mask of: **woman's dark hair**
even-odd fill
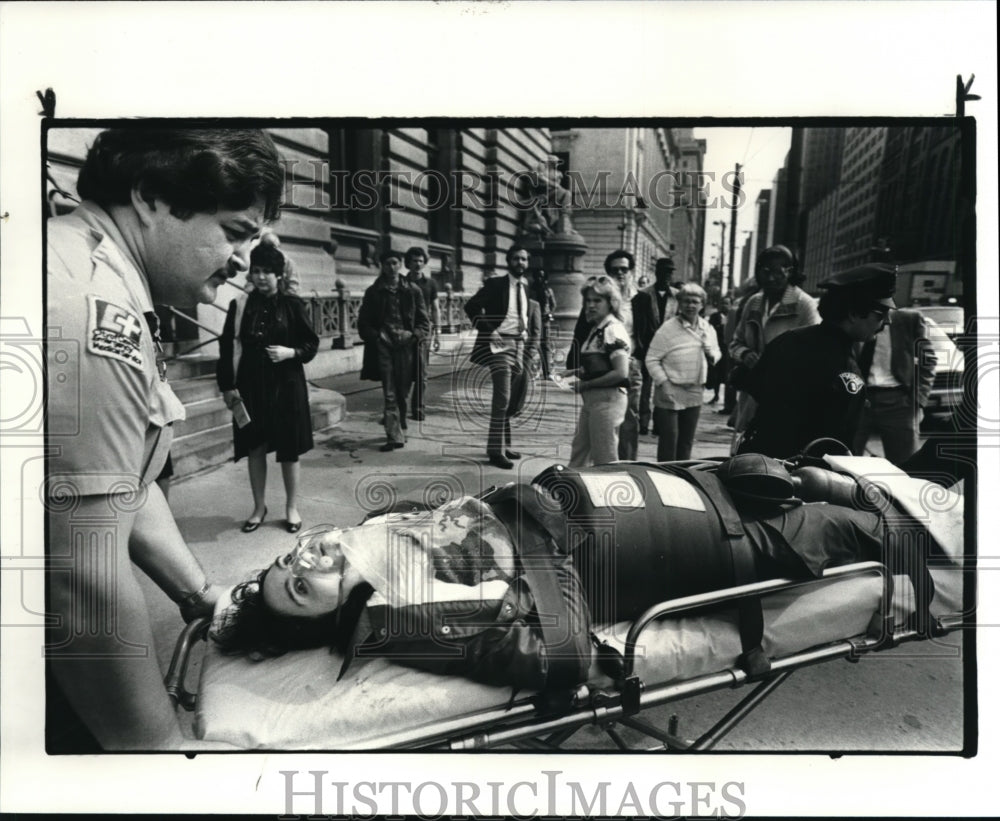
[[[251,268],[258,267],[275,274],[278,278],[282,278],[284,275],[286,261],[284,255],[278,248],[271,244],[267,243],[260,243],[251,250],[250,261]]]
[[[271,139],[264,131],[256,129],[166,129],[125,127],[107,130],[99,134],[89,150],[78,179],[78,192],[82,198],[92,200],[104,207],[128,204],[135,188],[146,202],[158,197],[168,204],[172,215],[184,220],[196,213],[216,213],[219,209],[242,210],[250,207],[259,199],[264,200],[264,216],[269,221],[277,220],[285,177],[279,155]]]
[[[345,652],[358,620],[373,590],[370,584],[363,582],[352,589],[343,607],[331,612],[317,617],[286,616],[275,613],[264,602],[262,592],[263,581],[270,568],[264,568],[252,578],[238,584],[231,593],[232,604],[213,627],[210,635],[224,653],[235,655],[249,654],[260,658],[280,656],[291,650],[311,649],[325,646]]]

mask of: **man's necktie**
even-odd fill
[[[524,296],[523,292],[524,286],[522,282],[518,281],[516,284],[516,291],[517,293],[516,304],[518,316],[518,324],[519,332],[522,333],[526,330],[526,326],[524,308]]]

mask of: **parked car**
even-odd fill
[[[963,307],[954,305],[941,305],[937,306],[922,306],[917,308],[923,316],[933,321],[952,339],[965,332],[965,319]]]
[[[954,343],[947,332],[927,313],[928,309],[920,308],[927,320],[929,340],[937,359],[934,381],[925,410],[925,416],[942,417],[949,417],[961,403],[963,388],[962,384],[964,371],[964,354]],[[964,332],[964,325],[960,325],[958,333]]]

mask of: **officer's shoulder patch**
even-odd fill
[[[87,352],[123,362],[139,370],[143,369],[143,359],[140,345],[143,328],[143,319],[130,309],[122,307],[90,293],[88,297]]]
[[[864,380],[857,374],[849,371],[840,373],[839,377],[848,393],[854,395],[860,392],[864,385]]]

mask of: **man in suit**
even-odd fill
[[[467,301],[465,310],[478,333],[470,359],[475,364],[489,369],[493,388],[487,450],[490,464],[503,469],[510,469],[521,454],[511,449],[510,418],[521,411],[526,397],[529,359],[537,354],[542,312],[537,302],[528,297],[526,276],[529,262],[528,250],[515,244],[507,251],[508,276],[497,276],[486,280],[480,290]]]
[[[878,433],[881,437],[885,457],[898,466],[915,453],[919,445],[918,430],[933,382],[937,359],[929,341],[927,322],[918,310],[900,309],[890,312],[890,323],[862,347],[859,363],[866,385],[867,400],[852,448],[855,454],[862,454],[871,434]]]
[[[651,285],[638,291],[632,299],[633,331],[635,346],[635,358],[641,363],[642,385],[639,401],[639,429],[642,434],[648,433],[651,416],[650,404],[653,386],[652,380],[645,366],[644,361],[650,342],[662,323],[677,313],[676,293],[670,284],[675,268],[673,260],[669,258],[662,258],[657,261],[655,269],[655,282]]]
[[[418,344],[429,335],[430,326],[422,294],[419,288],[399,275],[404,261],[401,252],[389,250],[380,255],[381,275],[365,292],[358,316],[358,332],[365,344],[360,379],[382,382],[384,403],[384,424],[387,440],[380,450],[386,452],[404,447],[405,440],[402,430],[405,426],[407,398],[413,378],[413,366]]]

